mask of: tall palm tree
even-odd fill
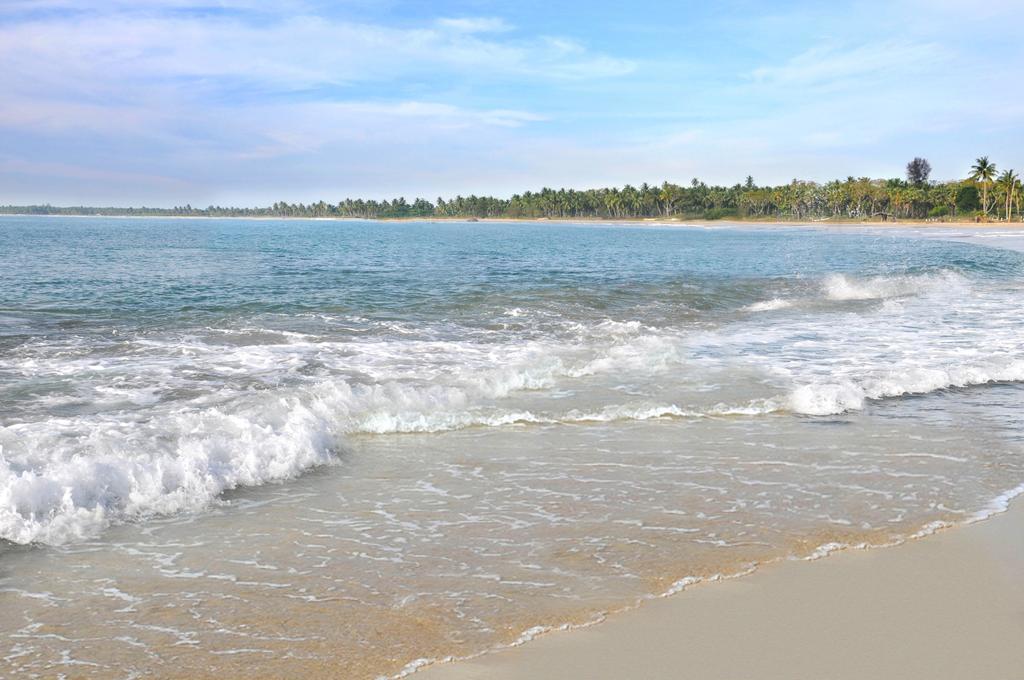
[[[989,209],[987,198],[989,185],[991,184],[995,176],[996,170],[995,164],[990,162],[986,155],[977,159],[971,170],[970,178],[980,184],[982,189],[982,205],[985,215],[987,216]]]
[[[1011,219],[1012,208],[1014,204],[1019,185],[1019,176],[1011,169],[1003,172],[996,181],[996,185],[1004,201],[1005,212],[1007,222]]]

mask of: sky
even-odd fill
[[[1024,45],[1019,35],[1023,0],[891,0],[887,2],[703,1],[418,0],[0,0],[0,204],[199,206],[371,198],[489,194],[503,196],[547,186],[577,188],[670,181],[733,184],[751,175],[760,184],[865,176],[898,177],[914,155],[930,160],[934,179],[964,177],[976,156],[988,155],[1000,168],[1024,169]]]

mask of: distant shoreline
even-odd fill
[[[833,218],[810,220],[790,220],[732,217],[720,219],[694,218],[598,218],[592,217],[536,218],[488,217],[434,217],[367,218],[357,217],[241,216],[115,214],[105,215],[83,213],[71,214],[0,213],[0,217],[132,219],[189,220],[305,221],[403,223],[408,222],[441,223],[504,223],[541,224],[545,223],[644,226],[674,226],[679,227],[717,225],[807,226],[826,227],[830,226],[889,228],[902,228],[908,226],[946,228],[950,227],[973,228],[1024,228],[1024,221],[972,221],[928,219],[868,220]]]

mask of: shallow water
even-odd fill
[[[0,533],[0,674],[93,677],[319,674],[333,678],[394,674],[418,659],[470,654],[519,639],[532,628],[588,621],[693,577],[740,573],[763,561],[822,553],[839,544],[892,543],[942,523],[962,522],[992,511],[1024,482],[1020,421],[1024,355],[1019,299],[1024,291],[1024,255],[1011,251],[902,235],[779,230],[626,228],[549,225],[2,218],[0,227]]]

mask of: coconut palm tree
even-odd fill
[[[1019,176],[1011,169],[1005,171],[1001,174],[996,182],[996,186],[1003,199],[1007,222],[1011,219],[1012,210],[1019,187]]]
[[[950,182],[941,187],[941,194],[948,206],[953,216],[956,216],[957,210],[957,204],[961,187],[960,182]]]
[[[971,174],[969,178],[980,184],[982,191],[982,207],[986,217],[989,211],[989,207],[987,198],[989,186],[995,177],[996,172],[996,168],[995,164],[990,162],[986,155],[977,159],[971,170]]]

